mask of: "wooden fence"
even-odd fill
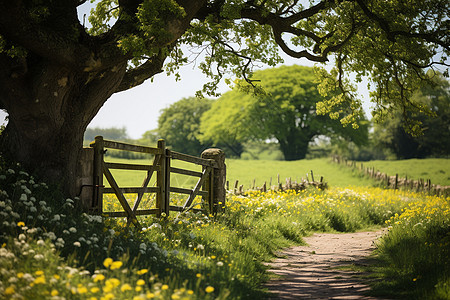
[[[394,189],[398,189],[402,188],[418,192],[424,192],[435,195],[441,195],[446,196],[450,195],[450,186],[443,186],[435,184],[432,184],[430,179],[424,179],[420,178],[417,180],[406,178],[400,178],[398,174],[393,175],[389,176],[387,173],[382,173],[373,167],[367,167],[362,164],[364,163],[358,163],[336,155],[332,157],[332,161],[335,163],[341,164],[351,168],[356,169],[360,172],[373,179],[380,181],[385,187]]]
[[[235,180],[234,188],[230,186],[228,180],[226,183],[226,190],[230,193],[237,195],[244,195],[248,192],[254,191],[267,192],[268,190],[277,191],[283,191],[292,190],[299,191],[304,190],[309,187],[314,187],[323,190],[327,188],[328,186],[324,180],[323,176],[320,177],[320,181],[315,181],[313,172],[311,169],[310,176],[307,172],[306,177],[306,181],[303,177],[299,183],[296,179],[293,182],[292,178],[287,178],[284,185],[280,180],[280,176],[278,173],[277,180],[277,184],[272,186],[272,179],[271,177],[268,185],[265,181],[261,187],[256,187],[256,181],[254,178],[248,189],[244,189],[244,185],[239,185],[239,180]]]
[[[137,216],[142,215],[156,214],[157,216],[168,215],[170,211],[205,210],[205,209],[193,209],[195,196],[201,196],[203,206],[211,213],[215,213],[223,208],[225,204],[225,154],[219,149],[208,149],[203,152],[201,157],[196,157],[180,153],[167,149],[164,140],[159,140],[156,148],[150,147],[133,145],[125,143],[106,140],[98,135],[90,145],[91,149],[86,149],[83,165],[84,173],[82,177],[84,183],[81,187],[91,187],[91,189],[82,189],[82,201],[92,214],[99,214],[109,217],[126,217],[129,225],[131,223],[140,228]],[[107,148],[148,154],[153,156],[153,163],[148,165],[105,162],[104,157]],[[141,187],[120,187],[111,172],[113,170],[147,171]],[[199,178],[193,189],[189,189],[172,186],[170,180],[172,174],[180,174]],[[104,211],[103,204],[103,194],[115,194],[124,210],[111,212]],[[148,193],[155,193],[156,207],[149,209],[139,209],[143,196]],[[202,166],[201,172],[178,168],[172,166],[172,160],[179,160],[193,164]],[[187,194],[186,200],[182,206],[170,205],[170,193]],[[133,207],[130,206],[124,194],[137,194]],[[148,186],[154,174],[156,174],[156,186]],[[111,187],[104,187],[104,177]]]

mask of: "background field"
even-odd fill
[[[441,159],[430,158],[428,159],[410,159],[406,160],[384,161],[378,160],[376,161],[364,162],[364,167],[375,167],[375,169],[387,174],[392,175],[398,174],[402,178],[406,177],[416,179],[420,178],[425,179],[430,179],[433,184],[450,185],[450,159],[439,158]]]
[[[327,158],[292,161],[250,160],[227,159],[227,179],[232,187],[237,179],[240,184],[244,185],[244,189],[251,187],[254,179],[257,186],[261,187],[265,181],[269,186],[270,180],[274,186],[277,182],[277,176],[280,175],[280,181],[284,184],[287,177],[299,181],[308,174],[310,180],[311,169],[317,181],[322,175],[329,186],[343,187],[354,186],[373,186],[378,184],[370,179],[364,177],[357,171],[342,165],[334,164]],[[433,184],[450,185],[450,159],[412,159],[410,160],[388,161],[376,161],[364,162],[364,167],[374,167],[378,170],[389,175],[394,175],[398,173],[400,177],[431,179]],[[112,170],[120,186],[141,186],[146,172],[116,170]],[[191,188],[195,185],[195,178],[179,175],[171,175],[171,186]],[[126,163],[151,164],[151,158],[144,160],[132,160],[111,158],[105,160]],[[175,160],[172,166],[192,169],[199,171],[202,167]],[[154,177],[150,184],[154,183]]]

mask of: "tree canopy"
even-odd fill
[[[211,107],[212,100],[204,98],[199,99],[195,98],[184,98],[174,103],[167,108],[163,109],[161,114],[158,119],[158,134],[166,140],[168,146],[172,147],[173,150],[184,153],[196,156],[200,155],[202,151],[208,147],[199,140],[200,128],[200,119],[204,112],[210,109]]]
[[[317,116],[316,104],[324,98],[318,93],[314,70],[309,67],[295,66],[283,67],[255,72],[251,80],[258,80],[258,85],[264,90],[265,94],[250,94],[242,92],[238,88],[225,94],[215,102],[202,119],[202,140],[217,143],[228,141],[239,141],[277,139],[286,160],[295,160],[305,158],[309,143],[316,137],[320,135],[331,137],[343,137],[360,145],[367,141],[368,133],[367,122],[358,128],[345,127],[337,120],[333,120],[326,116]]]
[[[404,124],[405,122],[401,111],[396,111],[393,116],[375,125],[373,137],[377,147],[386,147],[391,150],[399,159],[420,158],[424,158],[429,156],[442,157],[447,157],[450,153],[450,82],[441,76],[436,76],[433,80],[433,84],[428,84],[424,86],[413,95],[413,99],[417,102],[427,105],[435,116],[409,116],[423,127],[423,134],[414,137],[405,130],[408,126]]]
[[[327,97],[319,111],[341,119],[346,123],[354,123],[361,110],[361,105],[347,76],[348,72],[355,72],[357,80],[365,76],[370,78],[374,91],[372,95],[377,117],[396,107],[400,109],[427,112],[425,105],[414,102],[411,96],[419,82],[429,80],[425,70],[442,67],[447,75],[449,47],[449,2],[445,0],[410,0],[406,1],[344,0],[301,1],[287,0],[268,1],[248,0],[99,0],[89,19],[93,27],[88,29],[77,17],[77,7],[88,0],[0,1],[0,108],[8,113],[9,121],[0,139],[3,154],[54,181],[63,181],[68,193],[73,195],[80,189],[76,185],[84,131],[102,106],[112,94],[132,88],[164,70],[176,73],[180,66],[193,62],[212,79],[205,86],[205,90],[214,95],[214,88],[220,80],[232,81],[234,77],[242,78],[252,86],[250,75],[253,69],[261,64],[274,65],[280,62],[279,49],[291,57],[322,63],[333,62],[335,66],[330,72],[321,71],[320,92]]]

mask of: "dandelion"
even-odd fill
[[[120,261],[115,261],[111,263],[110,269],[113,270],[121,268],[121,266],[124,264]]]
[[[148,269],[140,269],[142,270],[138,270],[137,273],[138,275],[142,275],[148,272]]]
[[[41,277],[37,277],[33,282],[35,284],[45,284],[46,282],[45,277],[43,276],[39,276]]]
[[[10,286],[6,288],[4,292],[6,296],[7,295],[11,295],[15,293],[15,291],[14,286]]]
[[[103,265],[107,268],[109,268],[112,263],[113,263],[113,259],[111,258],[106,258],[103,263]]]
[[[25,226],[25,223],[22,221],[21,221],[17,223],[17,226],[21,227]]]
[[[121,286],[121,291],[123,292],[132,290],[132,288],[129,284],[125,284]]]
[[[212,293],[214,291],[214,287],[210,286],[208,286],[208,288],[207,286],[205,290],[206,292],[207,293]]]
[[[108,279],[105,283],[105,285],[109,286],[116,287],[120,285],[120,280],[116,278],[112,278]]]
[[[145,281],[141,279],[140,279],[135,283],[139,286],[145,285]]]
[[[94,282],[103,281],[105,278],[106,277],[102,274],[94,274],[93,277]]]
[[[92,287],[90,290],[91,293],[97,293],[101,290],[97,287]]]
[[[51,296],[55,297],[56,296],[60,293],[56,290],[54,288],[51,292]]]
[[[165,284],[164,285],[163,284],[161,288],[162,290],[166,290],[170,287],[166,284]]]

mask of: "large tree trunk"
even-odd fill
[[[304,159],[306,156],[308,149],[309,143],[314,135],[305,129],[299,128],[294,128],[288,135],[278,139],[280,145],[280,149],[284,156],[285,160],[290,161]]]
[[[159,29],[165,33],[163,37],[146,36],[148,32],[143,32],[137,19],[133,17],[137,12],[140,1],[119,1],[120,16],[116,23],[105,33],[97,35],[88,34],[84,25],[78,21],[76,6],[86,1],[54,1],[45,6],[35,1],[0,1],[0,37],[2,42],[0,56],[0,109],[4,109],[9,115],[9,122],[4,132],[0,137],[0,149],[3,155],[15,162],[19,162],[28,170],[39,175],[51,183],[59,183],[67,196],[75,197],[80,193],[77,183],[84,131],[106,100],[114,93],[128,89],[141,84],[147,79],[160,72],[165,59],[179,37],[185,32],[195,15],[205,4],[204,0],[190,1],[177,1],[186,9],[183,15],[162,14],[168,19],[161,23],[165,25]],[[127,70],[128,63],[134,56],[133,51],[126,52],[118,46],[118,42],[128,35],[139,37],[147,41],[146,50],[150,53],[139,54],[144,61],[138,66]]]
[[[20,162],[24,168],[38,175],[51,183],[59,184],[66,195],[73,197],[79,195],[79,187],[76,182],[79,175],[79,159],[81,154],[84,131],[103,104],[117,88],[121,81],[125,70],[125,64],[121,68],[121,72],[113,72],[105,73],[101,79],[90,80],[89,73],[70,70],[54,63],[34,57],[26,58],[18,70],[17,61],[5,56],[0,56],[0,68],[10,72],[0,72],[0,89],[1,101],[9,115],[9,121],[4,132],[0,137],[0,145],[4,156],[15,162]],[[34,60],[32,65],[29,60]]]

